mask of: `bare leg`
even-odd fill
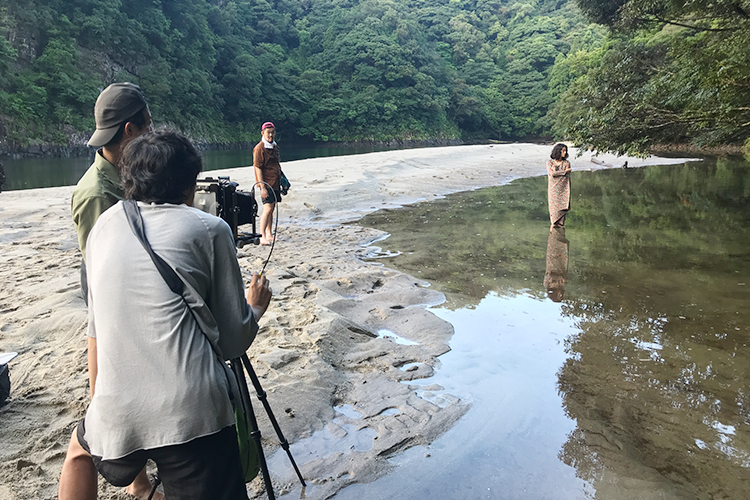
[[[125,488],[126,493],[134,496],[140,500],[146,500],[152,489],[152,485],[147,475],[145,466],[142,470],[131,484]],[[164,496],[160,492],[155,492],[152,500],[164,500]]]
[[[554,225],[555,226],[560,228],[564,227],[564,224],[567,212],[562,212],[562,214],[559,218]]]
[[[59,481],[58,500],[96,500],[98,491],[97,473],[90,455],[82,448],[77,438],[76,430],[74,430],[71,438]],[[128,493],[135,496],[139,499],[147,499],[152,487],[144,468],[134,481],[124,490]],[[164,496],[160,492],[155,492],[153,500],[164,500]]]
[[[564,227],[564,224],[567,213],[567,211],[559,211],[554,214],[550,214],[551,226],[553,227],[557,227],[559,228]]]
[[[273,239],[273,232],[272,228],[273,224],[273,214],[276,203],[263,204],[263,211],[260,220],[260,224],[261,244],[269,244]]]
[[[58,496],[59,500],[95,500],[97,497],[97,473],[90,455],[82,448],[77,439],[76,430],[74,430],[70,441],[69,446],[63,466],[59,483]]]

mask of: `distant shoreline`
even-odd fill
[[[291,140],[285,144],[299,147],[322,148],[379,147],[399,149],[469,145],[525,143],[545,144],[555,142],[550,138],[539,137],[502,141],[489,139],[479,140],[466,140],[453,138],[415,139],[405,139],[395,138],[384,140],[333,141],[325,142]],[[96,149],[83,144],[70,146],[41,144],[31,146],[10,148],[0,144],[0,160],[14,160],[34,158],[74,158],[91,157]],[[672,153],[683,154],[706,155],[743,154],[743,146],[739,144],[728,144],[710,147],[700,147],[687,143],[681,144],[659,144],[652,147],[651,154],[655,155]],[[198,140],[193,140],[199,151],[214,151],[252,149],[257,141],[241,141],[229,143],[214,143]]]
[[[691,144],[660,144],[652,147],[652,154],[656,155],[668,153],[707,155],[742,154],[743,145],[735,144],[730,144],[711,147],[706,147],[700,148]]]
[[[402,148],[435,147],[490,143],[494,141],[466,141],[454,138],[414,139],[407,139],[393,138],[386,140],[338,141],[334,142],[298,141],[291,140],[285,143],[300,147],[321,148],[373,147]],[[9,147],[5,145],[0,145],[0,160],[10,159],[15,160],[33,158],[69,158],[88,157],[93,155],[95,149],[82,144],[76,145],[60,145],[38,144],[25,147]],[[213,143],[197,139],[193,141],[198,150],[207,151],[252,149],[259,141],[241,141],[229,143]]]

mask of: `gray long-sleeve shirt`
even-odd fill
[[[95,393],[85,417],[85,438],[93,455],[106,459],[120,458],[134,451],[184,443],[196,438],[212,434],[235,422],[229,391],[236,391],[234,376],[216,353],[227,359],[239,357],[249,346],[259,328],[244,297],[244,288],[230,228],[223,220],[185,205],[139,203],[147,237],[154,251],[170,264],[185,282],[193,316],[181,297],[172,292],[131,230],[120,202],[100,216],[89,236],[86,260],[89,284],[89,336],[96,337],[98,370]]]

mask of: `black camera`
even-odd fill
[[[256,219],[258,211],[258,206],[252,193],[237,190],[239,184],[232,181],[227,177],[221,177],[215,178],[209,177],[197,180],[197,186],[193,206],[203,211],[219,217],[228,223],[232,231],[236,246],[241,248],[247,243],[259,244],[260,234],[256,233]],[[252,224],[252,233],[240,233],[237,228],[247,224]]]

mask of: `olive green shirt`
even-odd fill
[[[121,180],[119,172],[116,167],[103,157],[100,150],[96,153],[94,162],[78,182],[72,196],[71,205],[71,212],[78,236],[79,247],[85,259],[86,244],[89,233],[102,213],[124,198],[124,194],[120,186]]]

